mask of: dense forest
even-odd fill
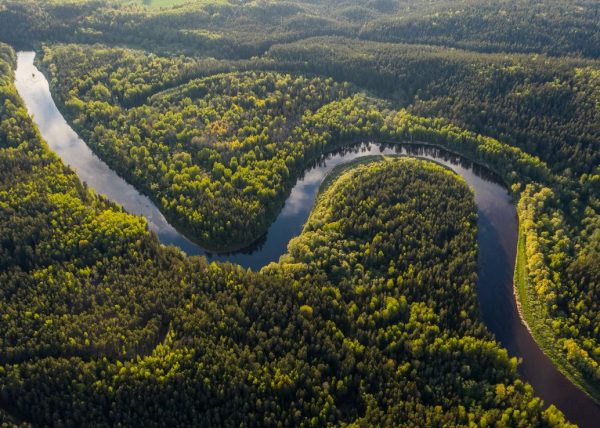
[[[169,220],[193,240],[212,250],[234,250],[256,241],[275,219],[291,189],[306,167],[324,153],[356,141],[423,141],[440,145],[490,168],[505,182],[517,207],[520,225],[516,285],[523,315],[541,348],[574,383],[600,401],[600,4],[594,0],[418,1],[390,0],[192,1],[164,9],[121,1],[0,1],[0,40],[19,48],[34,48],[61,112],[95,152],[124,178],[153,199]],[[177,249],[162,247],[143,221],[95,195],[49,152],[22,106],[13,86],[14,50],[2,44],[1,63],[0,314],[5,321],[0,336],[0,421],[71,425],[128,423],[172,419],[179,423],[315,425],[355,423],[366,425],[558,425],[563,418],[552,406],[548,411],[516,374],[515,365],[480,322],[475,292],[476,254],[474,206],[469,189],[454,175],[427,162],[387,159],[347,170],[322,192],[302,235],[290,242],[288,255],[257,273],[183,256]]]
[[[146,229],[145,220],[130,215],[87,190],[42,143],[12,84],[13,51],[2,45],[0,91],[2,97],[0,198],[2,241],[1,305],[3,314],[0,371],[0,399],[3,425],[162,425],[166,421],[176,425],[315,425],[357,423],[363,425],[455,425],[558,426],[566,423],[554,406],[544,411],[542,403],[516,375],[516,363],[493,340],[480,319],[475,290],[476,271],[475,208],[471,191],[457,176],[430,162],[392,158],[348,170],[324,190],[303,234],[291,243],[289,254],[257,274],[229,264],[210,264],[203,258],[185,258],[179,251],[163,246]]]
[[[0,40],[19,45],[43,41],[129,44],[144,48],[195,53],[200,52],[219,57],[248,58],[262,53],[275,43],[288,42],[316,36],[333,35],[388,42],[423,43],[464,48],[485,52],[525,52],[544,53],[556,56],[573,55],[595,58],[600,56],[600,37],[597,24],[600,13],[600,5],[595,0],[548,0],[544,1],[518,0],[495,1],[491,0],[429,1],[394,0],[300,0],[277,2],[266,0],[189,0],[174,8],[161,10],[144,8],[126,1],[102,0],[5,0],[0,6]]]
[[[349,81],[372,91],[417,115],[447,118],[455,124],[478,133],[495,137],[504,143],[520,147],[546,161],[553,170],[569,169],[582,173],[591,173],[600,162],[600,112],[597,107],[600,100],[599,62],[568,58],[556,58],[540,55],[533,56],[479,53],[428,46],[415,46],[404,44],[376,43],[328,37],[324,38],[313,38],[299,42],[272,46],[267,55],[273,67],[330,76],[341,81]]]

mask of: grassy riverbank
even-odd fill
[[[547,323],[547,317],[545,308],[536,297],[534,288],[527,278],[526,240],[521,228],[519,228],[514,280],[516,299],[521,321],[525,323],[527,328],[540,348],[558,369],[573,383],[592,398],[595,402],[600,403],[600,388],[587,380],[579,369],[569,362],[556,339],[550,327]]]

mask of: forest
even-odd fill
[[[131,425],[169,420],[178,425],[261,425],[560,426],[567,423],[556,407],[547,408],[517,373],[518,362],[498,344],[481,319],[476,296],[477,265],[476,216],[472,193],[459,177],[430,162],[385,158],[348,168],[323,188],[301,235],[290,242],[286,256],[257,272],[184,255],[175,248],[162,246],[143,218],[132,216],[86,187],[45,145],[12,85],[16,49],[34,49],[60,111],[86,143],[113,169],[151,199],[181,232],[207,249],[226,252],[248,246],[265,233],[306,168],[325,153],[357,141],[424,142],[440,145],[494,171],[508,188],[519,217],[519,239],[515,285],[523,316],[540,347],[569,379],[599,402],[600,394],[600,3],[591,0],[421,1],[189,1],[172,7],[113,1],[0,1],[0,106],[0,316],[0,424]]]
[[[474,286],[476,275],[475,207],[470,189],[456,175],[430,162],[392,158],[351,169],[325,189],[302,235],[291,243],[288,256],[256,273],[228,264],[207,263],[205,258],[184,258],[179,251],[161,246],[140,217],[131,216],[84,187],[41,140],[12,85],[13,50],[2,45],[2,121],[0,125],[2,265],[2,353],[0,369],[0,401],[3,425],[29,425],[160,425],[166,420],[178,425],[232,425],[260,423],[267,426],[340,424],[353,423],[368,425],[465,424],[520,426],[558,426],[566,423],[554,406],[545,410],[528,385],[517,379],[516,361],[492,339],[480,318]]]
[[[578,55],[589,58],[598,58],[600,54],[600,37],[597,26],[600,6],[595,0],[547,0],[543,1],[517,0],[494,1],[490,0],[445,0],[423,1],[399,0],[369,0],[362,2],[351,0],[299,0],[276,2],[265,0],[198,0],[178,1],[176,7],[160,9],[140,7],[139,2],[123,0],[4,0],[0,6],[0,40],[19,45],[38,42],[66,42],[126,44],[153,50],[201,53],[223,58],[248,58],[262,53],[274,44],[294,41],[316,36],[343,36],[375,41],[429,44],[462,48],[482,52],[542,53],[557,56]]]

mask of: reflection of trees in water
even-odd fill
[[[321,167],[325,165],[326,161],[338,156],[344,156],[353,153],[367,152],[372,146],[379,147],[380,151],[388,150],[392,150],[399,154],[420,157],[427,157],[434,158],[471,171],[477,176],[487,181],[504,186],[501,178],[487,167],[472,161],[460,155],[451,152],[446,149],[426,143],[418,142],[411,143],[407,142],[392,143],[388,142],[381,143],[369,142],[361,142],[340,148],[332,152],[326,153],[316,160],[311,162],[298,179],[304,178],[304,173],[316,167]]]
[[[482,165],[472,161],[462,156],[442,148],[430,145],[425,143],[421,144],[417,143],[405,144],[383,144],[387,148],[394,148],[399,153],[415,156],[427,157],[433,157],[451,164],[456,165],[468,170],[472,170],[475,175],[487,181],[504,186],[501,178],[488,168]]]
[[[204,255],[206,255],[209,260],[215,256],[218,260],[218,258],[226,258],[230,256],[234,256],[238,254],[250,255],[256,252],[261,250],[266,242],[267,238],[268,231],[264,234],[253,243],[248,246],[238,250],[225,252],[216,252],[204,251]]]
[[[307,164],[303,171],[299,175],[297,180],[299,181],[305,178],[307,172],[309,172],[316,168],[325,167],[328,161],[338,156],[345,156],[349,154],[355,154],[363,152],[364,153],[368,152],[372,144],[370,143],[361,142],[338,148],[333,151],[322,154],[318,158],[313,160]]]

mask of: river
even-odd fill
[[[300,234],[312,208],[320,183],[335,166],[363,156],[378,154],[408,155],[432,160],[448,167],[464,178],[474,191],[478,212],[478,295],[485,324],[511,355],[522,359],[519,369],[520,376],[533,386],[536,394],[548,404],[554,404],[572,421],[583,427],[596,427],[600,420],[600,406],[563,376],[543,353],[519,318],[513,291],[513,277],[516,255],[518,224],[515,208],[507,191],[492,173],[466,159],[437,147],[411,144],[398,144],[388,145],[363,143],[326,155],[307,169],[294,186],[281,212],[264,237],[247,249],[229,254],[211,254],[187,239],[171,226],[149,198],[141,194],[100,160],[68,124],[54,103],[46,78],[34,65],[35,52],[19,52],[15,80],[16,87],[46,142],[77,174],[80,179],[100,194],[121,205],[129,212],[144,216],[148,221],[149,228],[155,232],[162,243],[177,246],[189,255],[204,255],[214,261],[227,261],[257,270],[285,254],[289,240]]]

